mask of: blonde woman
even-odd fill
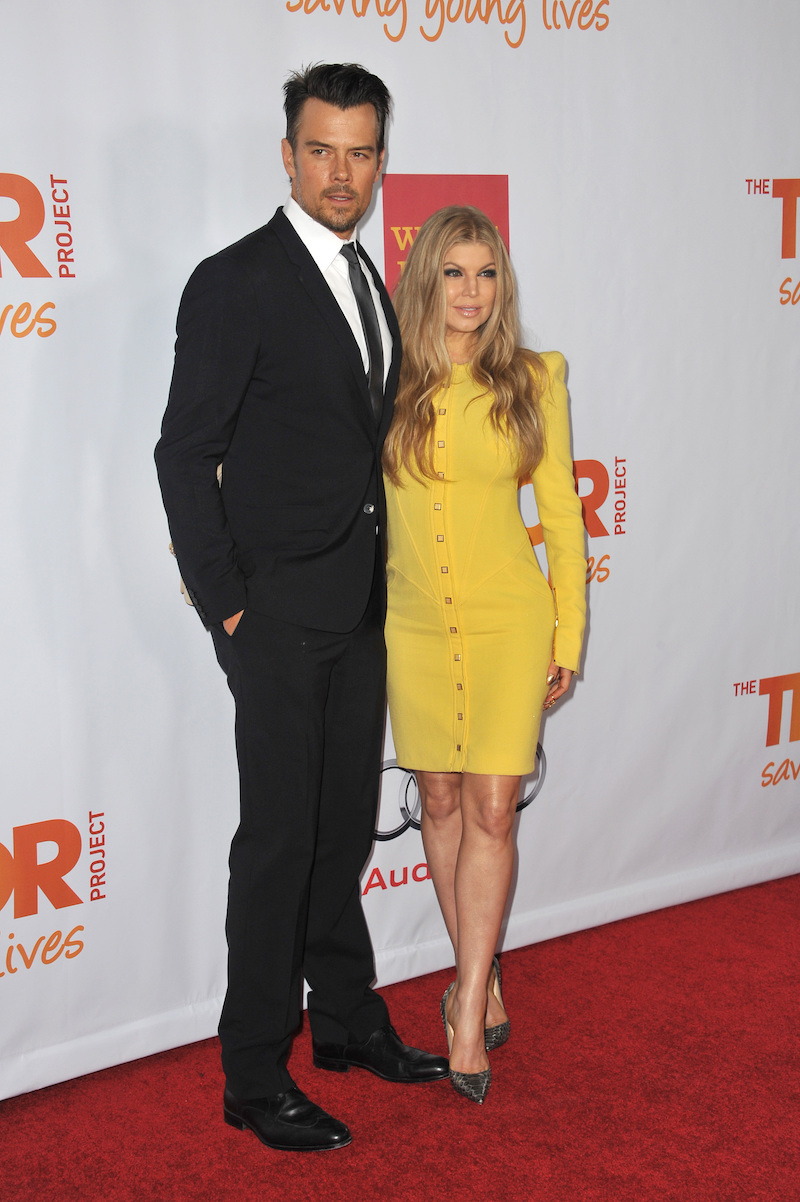
[[[394,419],[384,450],[389,529],[387,642],[391,723],[399,762],[416,773],[422,804],[422,837],[437,896],[455,952],[457,976],[440,1004],[450,1051],[450,1080],[457,1092],[482,1104],[492,1080],[487,1052],[508,1040],[510,1025],[503,1003],[495,951],[510,885],[514,857],[513,828],[521,777],[533,771],[541,713],[567,692],[579,661],[585,614],[584,526],[573,480],[563,357],[556,353],[539,355],[520,347],[514,279],[507,251],[492,222],[476,208],[451,206],[436,213],[420,228],[394,299],[405,349]],[[540,570],[517,505],[518,480],[531,474],[543,532],[552,587]]]

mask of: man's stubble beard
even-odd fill
[[[336,213],[335,209],[332,213],[323,209],[322,204],[318,204],[312,207],[305,203],[303,193],[299,186],[295,183],[296,201],[306,213],[325,228],[337,234],[348,233],[354,229],[363,216],[368,206],[357,203],[355,214]]]

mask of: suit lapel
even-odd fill
[[[306,291],[310,299],[325,320],[341,349],[347,362],[355,383],[371,416],[372,412],[367,380],[360,351],[349,324],[318,267],[297,233],[280,208],[269,224],[273,228],[297,272],[297,279]]]
[[[349,324],[318,267],[284,212],[280,207],[268,225],[277,235],[289,259],[297,271],[297,277],[312,302],[324,318],[344,355],[356,386],[362,397],[370,418],[374,421],[367,380],[360,351]],[[385,428],[387,415],[391,414],[393,398],[399,372],[401,343],[399,326],[387,291],[375,267],[361,246],[360,252],[371,274],[381,300],[384,313],[393,341],[392,355],[384,391],[384,408],[379,428]]]

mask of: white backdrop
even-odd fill
[[[181,600],[151,459],[170,374],[175,312],[183,284],[199,259],[264,223],[288,192],[279,157],[282,82],[288,69],[317,60],[359,60],[385,79],[396,100],[387,172],[507,176],[511,240],[529,345],[566,354],[582,494],[611,479],[596,516],[610,533],[591,536],[590,617],[582,680],[543,725],[544,780],[519,820],[519,864],[504,945],[513,947],[644,910],[800,870],[800,656],[796,538],[800,287],[797,230],[800,7],[775,0],[499,0],[194,0],[142,0],[133,6],[0,2],[4,54],[0,167],[0,358],[5,456],[2,476],[3,738],[0,826],[0,1097],[212,1034],[223,993],[226,853],[238,810],[231,702],[202,625]],[[377,845],[363,878],[381,983],[442,967],[452,960],[414,827]],[[380,830],[397,829],[414,792],[401,772],[387,768]],[[361,231],[368,250],[384,262],[381,196]]]

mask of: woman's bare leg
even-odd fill
[[[487,992],[493,957],[510,886],[514,856],[513,829],[520,779],[515,776],[421,773],[417,774],[423,806],[423,836],[428,862],[444,918],[456,951],[457,980],[448,1002],[448,1016],[455,1032],[450,1057],[453,1070],[472,1074],[486,1068],[488,1061],[484,1045],[484,1027],[503,1022],[507,1016],[493,994]]]
[[[462,773],[437,773],[420,771],[415,774],[422,804],[421,831],[427,862],[447,930],[456,954],[458,946],[458,926],[455,895],[455,875],[462,835],[461,800]]]

